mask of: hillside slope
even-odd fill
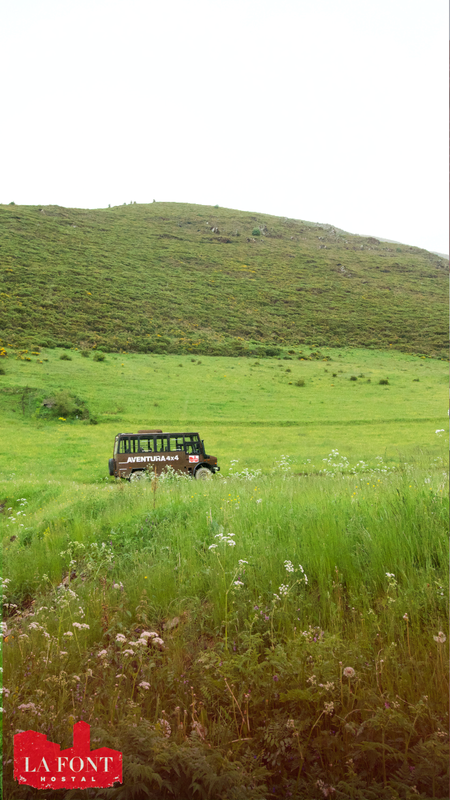
[[[0,344],[14,347],[55,346],[146,352],[186,352],[228,354],[276,352],[276,348],[305,344],[312,347],[348,345],[383,348],[392,347],[407,352],[446,357],[447,337],[447,262],[443,258],[421,249],[348,234],[326,225],[214,207],[172,203],[155,203],[94,210],[68,209],[58,207],[0,206]]]

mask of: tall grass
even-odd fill
[[[180,797],[260,798],[267,797],[446,797],[447,658],[446,621],[448,613],[446,532],[448,507],[442,463],[403,464],[385,473],[379,465],[361,467],[355,474],[327,463],[327,474],[298,477],[283,457],[271,475],[245,469],[203,484],[172,478],[135,485],[110,482],[95,486],[23,482],[10,511],[4,549],[5,639],[5,752],[7,797],[25,797],[11,779],[12,735],[17,729],[36,726],[63,746],[71,745],[71,724],[83,718],[91,723],[94,738],[125,752],[124,786],[115,794],[123,799],[144,792],[151,798]]]

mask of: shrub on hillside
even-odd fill
[[[252,231],[252,236],[260,236],[261,232],[259,228],[254,228]]]
[[[379,385],[388,385],[389,383],[388,379],[382,379],[379,381]]]
[[[71,356],[70,356],[66,353],[62,353],[60,356],[60,360],[69,361],[73,360],[72,359]]]
[[[67,389],[63,389],[48,397],[39,403],[39,416],[44,416],[58,419],[62,417],[64,420],[71,419],[88,419],[90,415],[85,402]]]
[[[81,352],[81,356],[86,357],[84,358],[88,358],[90,357],[90,353],[89,350],[82,350]]]
[[[94,355],[93,360],[97,362],[100,362],[105,360],[105,355],[102,353],[96,352]]]

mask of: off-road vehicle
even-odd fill
[[[109,474],[118,478],[125,478],[131,480],[138,480],[146,474],[161,474],[169,465],[177,472],[200,479],[207,479],[220,470],[216,457],[206,454],[203,440],[200,440],[199,433],[167,433],[160,430],[141,430],[136,433],[120,433],[115,438],[113,458],[109,459]]]

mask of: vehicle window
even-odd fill
[[[152,436],[141,436],[140,439],[140,452],[153,452],[153,447],[154,445]]]
[[[169,442],[170,448],[170,452],[183,450],[183,439],[182,435],[177,437],[170,437]]]
[[[139,451],[139,438],[137,437],[130,437],[130,452],[134,453],[138,453]]]
[[[155,452],[167,452],[169,448],[168,449],[168,444],[167,437],[156,436],[155,439]]]
[[[184,449],[187,454],[197,454],[200,452],[199,443],[198,437],[190,435],[184,437],[185,445]]]
[[[119,453],[123,454],[126,453],[130,452],[129,447],[129,439],[127,438],[122,438],[119,443]]]

